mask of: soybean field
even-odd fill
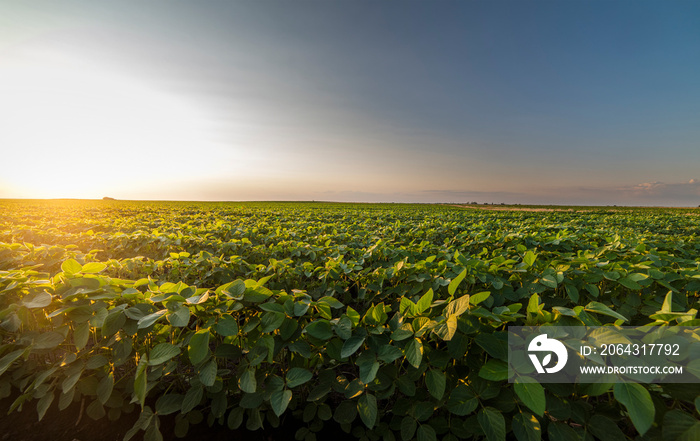
[[[587,326],[613,325],[700,326],[700,209],[565,207],[549,211],[487,210],[444,205],[238,202],[150,202],[59,200],[0,200],[0,397],[10,399],[9,414],[32,412],[39,421],[51,408],[60,411],[80,402],[84,420],[115,421],[137,414],[124,439],[162,440],[163,418],[174,420],[176,436],[187,437],[197,423],[253,431],[294,423],[293,437],[300,441],[315,441],[322,430],[340,430],[359,440],[407,441],[502,440],[700,440],[700,385],[615,383],[547,384],[508,381],[507,328],[514,325]]]

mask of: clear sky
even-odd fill
[[[0,1],[0,197],[46,197],[202,200],[294,200],[535,203],[698,206],[700,199],[700,1],[358,1],[249,1],[188,2]]]

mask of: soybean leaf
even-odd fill
[[[309,381],[313,376],[313,375],[308,369],[296,367],[291,369],[287,372],[286,379],[287,387],[292,388],[296,387]]]
[[[102,378],[98,384],[96,390],[97,397],[101,404],[105,404],[110,397],[111,396],[114,384],[114,377],[112,372]]]
[[[286,389],[273,392],[270,398],[270,404],[273,411],[277,417],[281,416],[287,408],[292,398],[292,391]]]
[[[402,419],[400,429],[401,437],[403,441],[410,441],[413,437],[416,431],[417,425],[417,421],[411,416],[406,416]]]
[[[165,362],[170,360],[176,356],[180,353],[180,348],[170,343],[160,343],[151,350],[149,354],[148,361],[149,365],[154,366]]]
[[[365,337],[357,336],[359,335],[354,335],[345,341],[342,347],[341,352],[341,358],[345,358],[350,356],[353,354],[361,347],[365,340]]]
[[[550,422],[548,426],[548,436],[549,440],[564,441],[580,441],[581,439],[573,428],[567,424],[560,422]]]
[[[377,404],[376,397],[371,394],[363,394],[358,401],[357,408],[361,419],[366,426],[370,429],[372,429],[376,423],[377,417]]]
[[[239,379],[239,386],[242,391],[251,394],[255,393],[257,389],[257,383],[255,375],[255,369],[251,368],[245,370]]]
[[[187,391],[184,397],[183,401],[181,405],[181,411],[183,414],[187,414],[197,406],[200,402],[203,396],[204,391],[201,386],[191,386]]]
[[[238,322],[233,316],[229,314],[224,314],[218,321],[215,328],[216,332],[220,335],[225,337],[228,336],[238,335]]]
[[[593,415],[587,424],[587,430],[597,438],[603,441],[625,441],[627,438],[617,424],[607,417],[600,415]]]
[[[508,379],[508,366],[506,362],[499,360],[491,359],[487,362],[480,368],[479,375],[482,378],[493,381],[500,381]]]
[[[469,387],[463,384],[459,384],[456,388],[452,390],[446,405],[448,410],[452,413],[458,416],[465,416],[473,412],[478,407],[478,398]]]
[[[329,320],[321,319],[310,323],[305,327],[305,331],[310,335],[321,340],[327,340],[332,338],[333,334]]]
[[[160,396],[157,400],[155,406],[155,410],[157,414],[162,416],[171,414],[180,411],[184,402],[185,395],[171,393]]]
[[[61,266],[62,271],[68,274],[75,274],[79,273],[82,269],[82,265],[79,263],[74,259],[70,258],[63,262]]]
[[[512,427],[513,432],[518,441],[540,441],[542,438],[542,433],[540,424],[536,417],[529,413],[519,413],[513,418]]]
[[[147,328],[153,324],[158,320],[164,316],[168,311],[167,309],[163,309],[155,312],[144,317],[138,320],[137,324],[139,329]]]
[[[613,388],[614,396],[627,410],[631,420],[638,432],[642,435],[648,431],[654,419],[655,409],[648,390],[641,385],[636,383],[616,383]]]
[[[429,308],[432,302],[433,298],[433,290],[429,289],[419,300],[416,304],[417,314],[421,314]]]
[[[517,377],[515,381],[514,387],[516,394],[521,401],[537,415],[543,416],[546,408],[546,402],[544,388],[535,380],[529,377]]]
[[[467,274],[467,269],[465,268],[459,275],[452,280],[448,286],[448,292],[450,296],[454,296],[455,293],[459,284],[463,281]]]
[[[82,266],[82,268],[80,272],[85,273],[92,273],[90,274],[98,273],[106,269],[107,265],[103,263],[97,262],[89,262]]]
[[[407,361],[415,368],[419,368],[422,360],[423,350],[423,346],[421,340],[417,338],[412,338],[406,345],[404,349],[404,354]]]
[[[672,410],[664,414],[662,430],[663,438],[664,440],[675,441],[695,441],[700,439],[700,421],[690,415],[678,410]]]
[[[199,373],[199,377],[200,381],[204,386],[209,387],[213,386],[216,380],[217,370],[217,364],[215,360],[211,360],[202,367]]]
[[[418,428],[417,433],[417,441],[437,441],[437,436],[434,428],[426,424],[423,424]]]
[[[43,308],[51,304],[52,298],[51,294],[45,291],[37,294],[30,298],[26,298],[22,300],[22,304],[26,307],[30,309]]]
[[[602,303],[593,301],[584,307],[584,310],[590,312],[595,312],[599,314],[607,315],[626,322],[630,321],[626,317],[614,311]]]
[[[445,391],[446,383],[446,377],[444,373],[435,369],[430,369],[426,374],[426,385],[430,394],[438,400],[442,399]]]
[[[209,328],[198,330],[191,338],[188,347],[188,352],[191,363],[194,365],[198,364],[206,358],[209,350],[209,339],[210,335]]]
[[[506,431],[505,420],[501,412],[494,408],[490,407],[484,407],[477,415],[477,419],[488,440],[491,441],[504,441],[505,439]]]

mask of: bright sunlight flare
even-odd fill
[[[0,145],[3,151],[3,167],[0,184],[16,196],[44,198],[90,198],[136,192],[135,181],[143,188],[144,179],[156,186],[161,178],[171,178],[179,172],[192,177],[192,167],[203,157],[200,153],[216,148],[207,139],[207,121],[185,102],[173,98],[164,92],[120,74],[96,68],[88,63],[73,60],[56,63],[17,63],[0,71],[0,120],[3,128],[0,132]],[[184,158],[189,170],[185,171],[182,166]]]

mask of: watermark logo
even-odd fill
[[[566,365],[568,358],[568,352],[565,346],[559,341],[552,338],[548,338],[546,334],[540,334],[531,341],[528,347],[528,352],[549,352],[541,362],[536,354],[528,354],[532,362],[538,373],[555,373],[561,371]],[[556,354],[557,358],[555,366],[550,367],[544,367],[549,365],[552,360],[552,353]]]

